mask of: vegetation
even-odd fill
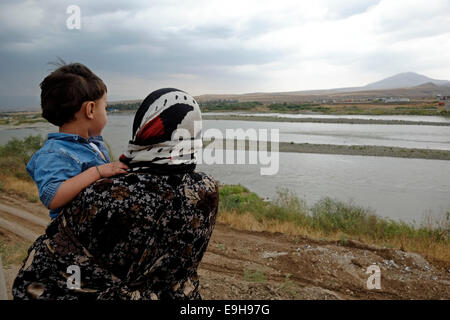
[[[0,240],[0,254],[2,261],[3,266],[7,266],[12,264],[19,265],[23,262],[27,255],[27,250],[30,246],[32,244],[26,241],[20,242],[10,243]]]
[[[0,114],[0,125],[13,125],[32,124],[40,122],[48,122],[38,113],[34,112],[32,113],[4,113]]]
[[[38,192],[36,187],[26,171],[25,167],[32,154],[43,145],[44,139],[39,135],[37,136],[29,136],[21,140],[14,138],[10,140],[7,144],[0,146],[0,178],[2,182],[1,190],[6,191],[13,191],[22,195],[28,199],[29,201],[36,202],[38,198]]]
[[[141,103],[142,102],[135,102],[131,103],[120,103],[108,104],[107,110],[110,111],[116,110],[117,111],[124,111],[137,110],[139,107]]]
[[[241,102],[234,99],[223,99],[221,100],[212,100],[199,103],[202,112],[230,112],[235,111],[258,112],[302,113],[303,112],[316,112],[324,114],[333,114],[337,115],[341,114],[358,115],[421,115],[450,116],[450,112],[436,105],[437,101],[430,101],[421,105],[417,105],[413,103],[407,104],[400,102],[388,105],[380,101],[372,101],[369,103],[363,103],[355,105],[347,105],[340,103],[290,103],[286,102],[274,103],[265,103],[257,101]],[[133,111],[139,108],[141,101],[136,102],[124,103],[114,103],[108,105],[108,111]],[[6,119],[0,119],[0,124],[5,124]],[[31,121],[22,119],[22,121]]]
[[[225,100],[221,101],[211,101],[202,103],[198,103],[202,112],[215,111],[251,111],[258,107],[264,105],[260,102],[239,102],[232,100]]]
[[[450,210],[439,220],[429,220],[419,225],[378,217],[373,210],[328,197],[323,198],[310,207],[291,192],[286,189],[278,189],[278,198],[271,202],[264,201],[259,196],[240,185],[222,185],[220,189],[219,214],[219,220],[240,229],[279,232],[295,235],[300,235],[322,239],[333,239],[344,245],[350,240],[358,240],[366,243],[399,248],[417,252],[450,262]]]
[[[322,112],[326,112],[330,110],[331,109],[327,107],[323,107],[317,104],[302,104],[282,103],[274,103],[276,104],[271,104],[266,107],[271,111],[288,112],[309,111]]]
[[[18,178],[31,181],[26,172],[25,166],[33,153],[37,150],[42,147],[44,140],[40,135],[36,136],[31,136],[31,135],[21,140],[15,138],[11,139],[7,144],[0,146],[0,175],[12,175]]]
[[[295,297],[297,295],[297,291],[296,287],[295,282],[290,279],[290,276],[291,278],[292,274],[287,274],[286,273],[284,282],[281,284],[279,288],[289,294]]]
[[[263,271],[259,269],[255,270],[250,268],[245,267],[247,268],[244,268],[244,279],[247,281],[251,282],[255,282],[259,283],[261,282],[265,282],[265,275]]]
[[[221,111],[225,112],[236,111],[259,112],[299,113],[306,112],[315,112],[323,114],[338,115],[344,114],[347,115],[422,115],[445,116],[450,116],[450,111],[445,110],[441,107],[437,106],[435,102],[429,102],[419,105],[413,103],[407,104],[401,102],[388,105],[382,102],[373,101],[369,103],[363,103],[352,105],[348,105],[340,103],[290,103],[286,102],[274,103],[269,104],[255,101],[253,102],[239,102],[236,100],[221,100],[217,101],[209,101],[200,103],[201,111],[205,112],[214,111]]]

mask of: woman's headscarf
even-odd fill
[[[132,168],[144,169],[151,172],[164,174],[171,173],[189,172],[194,170],[196,165],[196,155],[202,147],[202,138],[201,134],[202,126],[202,120],[200,108],[194,98],[186,92],[173,88],[165,88],[154,91],[145,98],[135,116],[133,125],[132,138],[129,142],[127,150],[119,159]]]

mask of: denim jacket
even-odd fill
[[[62,182],[71,178],[96,165],[101,165],[110,162],[109,154],[105,144],[101,136],[92,137],[87,140],[80,136],[74,134],[60,133],[50,133],[42,148],[37,151],[30,159],[26,167],[28,173],[37,185],[41,202],[48,208],[55,194]],[[53,220],[59,213],[61,208],[50,210],[50,216]],[[101,156],[89,143],[94,143],[104,155],[106,159],[105,161]]]

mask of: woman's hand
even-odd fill
[[[104,178],[126,173],[126,169],[130,168],[125,164],[119,161],[115,161],[110,163],[98,166],[97,166],[99,173],[102,178]]]

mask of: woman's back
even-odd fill
[[[103,179],[85,189],[47,229],[46,235],[40,237],[30,249],[28,260],[20,271],[14,285],[13,293],[16,298],[84,299],[199,299],[197,268],[206,249],[214,227],[218,205],[218,187],[216,181],[209,175],[199,172],[190,172],[171,175],[160,175],[141,172],[137,172],[109,179]],[[66,287],[66,279],[63,275],[71,264],[80,268],[82,286],[80,290],[71,290]],[[39,261],[33,261],[34,257],[39,257]],[[35,298],[36,292],[41,294]]]

